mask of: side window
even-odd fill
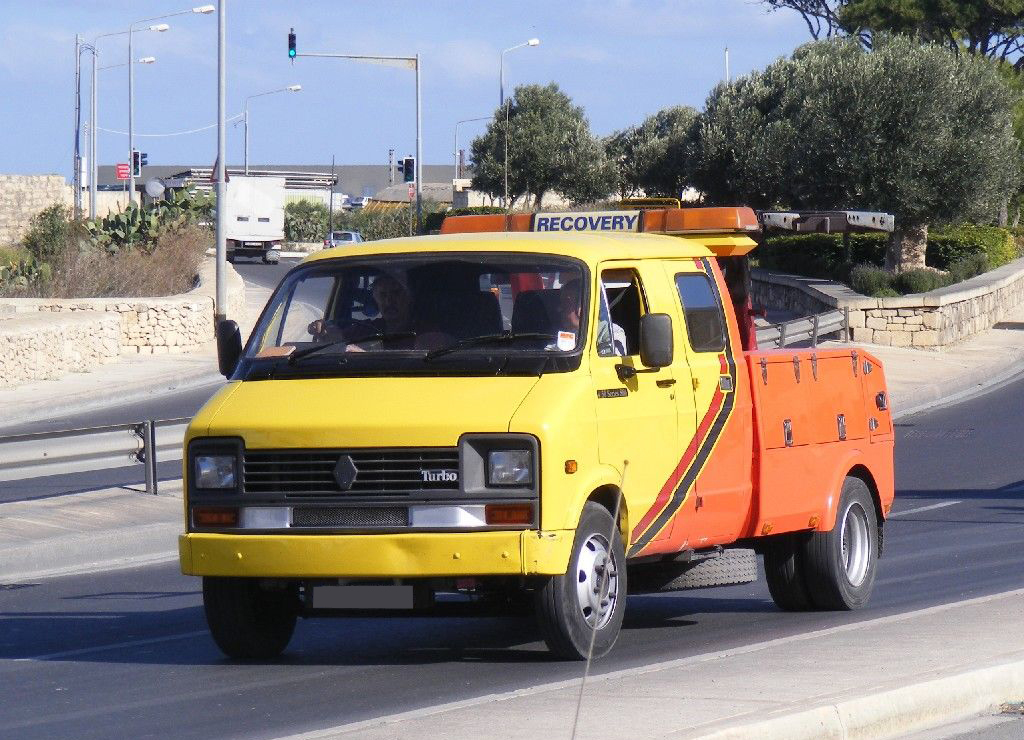
[[[324,318],[334,289],[335,281],[334,276],[314,276],[305,279],[295,285],[288,304],[286,318],[279,339],[279,344],[311,341],[310,323]]]
[[[639,329],[640,317],[644,312],[642,292],[638,276],[633,270],[607,270],[601,273],[599,316],[596,329],[597,347],[599,356],[623,356],[634,355],[639,352]]]
[[[714,291],[709,278],[704,274],[685,273],[676,275],[675,282],[683,308],[690,345],[695,352],[717,352],[725,349],[725,326],[722,306]]]

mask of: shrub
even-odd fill
[[[213,243],[209,230],[192,226],[162,233],[150,252],[135,249],[112,252],[96,249],[84,251],[69,248],[54,258],[52,265],[40,265],[38,273],[18,288],[0,286],[0,293],[31,297],[80,298],[114,296],[134,297],[171,295],[187,291],[193,287],[196,273],[206,250]]]
[[[949,266],[950,283],[955,283],[963,281],[984,273],[990,269],[987,255],[982,253],[975,253],[956,262]]]
[[[1017,257],[1017,248],[1014,236],[1008,229],[988,226],[962,225],[933,230],[929,235],[926,256],[926,264],[946,271],[953,264],[977,253],[985,254],[990,269],[1006,264]]]
[[[74,232],[70,209],[59,203],[55,203],[32,217],[30,221],[30,228],[23,238],[22,243],[24,247],[36,260],[44,262],[50,260],[64,251],[69,239]]]
[[[947,285],[951,282],[947,275],[928,269],[912,269],[896,275],[894,287],[900,294],[911,294],[924,293]]]
[[[285,207],[284,227],[286,240],[296,242],[310,242],[323,240],[327,232],[329,220],[329,213],[327,208],[322,202],[302,200],[288,203]]]
[[[850,272],[849,283],[851,288],[862,295],[871,296],[893,295],[897,294],[894,288],[894,275],[883,268],[867,264],[861,264],[855,266]]]
[[[847,281],[853,264],[865,264],[882,265],[886,247],[886,234],[850,234],[851,260],[847,261],[842,238],[840,234],[814,234],[769,236],[757,253],[761,266],[768,269],[810,276]]]

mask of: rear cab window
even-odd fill
[[[720,352],[725,349],[726,342],[725,331],[725,320],[722,305],[707,275],[703,273],[677,273],[673,279],[682,305],[690,347],[695,352]]]

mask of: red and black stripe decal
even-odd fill
[[[633,530],[628,556],[635,556],[654,540],[657,536],[674,518],[686,500],[689,492],[708,460],[733,410],[735,392],[723,392],[719,386],[713,395],[710,405],[689,445],[651,507]],[[724,353],[720,356],[722,375],[728,374],[732,381],[732,389],[737,387],[736,368],[730,334],[726,328]],[[701,263],[710,280],[715,297],[722,305],[722,298],[708,259],[704,258]]]

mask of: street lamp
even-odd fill
[[[540,44],[540,40],[536,38],[532,38],[527,41],[509,48],[502,51],[500,57],[500,98],[499,107],[505,107],[504,151],[504,160],[503,164],[504,176],[504,198],[503,205],[508,210],[508,169],[507,165],[508,159],[509,108],[510,107],[504,106],[504,57],[506,53],[525,47],[535,47]]]
[[[98,87],[97,70],[102,69],[98,65],[98,43],[100,39],[120,35],[127,35],[130,31],[116,31],[97,35],[91,43],[83,46],[92,52],[92,77],[90,95],[90,130],[91,134],[89,144],[89,208],[90,218],[96,218],[97,181],[98,173]],[[166,24],[152,25],[147,30],[159,32],[165,31],[170,27]],[[108,65],[111,67],[128,65],[123,63],[118,65]]]
[[[500,91],[499,106],[503,105],[504,101],[504,57],[506,53],[525,47],[535,47],[540,44],[540,40],[536,38],[532,38],[527,41],[509,48],[502,51],[500,57]]]
[[[272,94],[286,92],[297,92],[302,90],[301,84],[294,84],[286,87],[251,95],[245,98],[243,119],[244,125],[244,174],[249,176],[249,127],[248,104],[250,99]]]
[[[134,65],[130,63],[134,56],[133,51],[133,34],[137,26],[154,21],[187,14],[210,14],[216,10],[215,5],[204,5],[190,9],[139,20],[129,25],[128,34],[129,101],[128,105],[129,111],[128,137],[129,141],[129,163],[133,165],[134,151],[134,121],[133,102],[134,80]],[[129,177],[129,203],[134,202],[135,194],[135,183],[134,168],[130,166]],[[164,23],[150,25],[147,30],[161,32],[168,30],[170,26]]]
[[[454,179],[459,179],[461,174],[459,164],[459,147],[458,143],[459,139],[459,126],[464,123],[481,121],[485,120],[489,120],[493,117],[488,116],[461,120],[456,122],[455,126],[454,147],[454,157],[455,161],[454,168]]]

